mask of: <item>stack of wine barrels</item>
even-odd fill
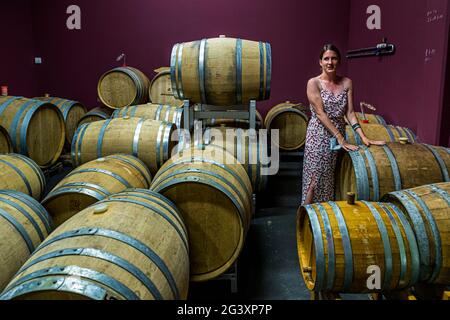
[[[59,227],[39,246],[7,285],[0,299],[6,300],[14,299],[61,300],[87,299],[102,300],[139,300],[186,299],[189,285],[189,251],[186,227],[178,210],[171,202],[159,194],[143,189],[131,189],[112,196],[83,210]]]
[[[277,145],[281,150],[291,151],[299,149],[304,146],[306,139],[306,129],[307,131],[308,118],[304,111],[300,110],[299,105],[286,102],[287,103],[282,103],[270,109],[265,118],[265,128],[268,130],[279,130],[279,141]]]
[[[63,116],[59,109],[52,104],[47,102],[19,97],[0,96],[0,125],[4,127],[8,132],[15,152],[26,156],[34,160],[41,168],[51,167],[59,158],[63,149],[65,140],[65,125]]]
[[[223,157],[220,153],[227,152],[206,146],[204,149],[193,148],[185,150],[165,163],[154,178],[150,189],[163,195],[171,200],[179,209],[185,221],[189,236],[191,281],[205,281],[216,277],[227,271],[234,263],[242,250],[252,214],[252,187],[246,171],[240,166],[223,164]]]

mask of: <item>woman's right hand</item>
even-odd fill
[[[338,142],[345,151],[358,151],[359,149],[359,147],[355,145],[349,144],[342,136],[339,140],[338,138]]]

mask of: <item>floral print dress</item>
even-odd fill
[[[310,106],[312,115],[308,125],[307,132],[304,155],[303,171],[302,204],[304,203],[309,189],[312,183],[316,183],[314,190],[313,203],[317,203],[333,201],[334,197],[334,188],[335,170],[337,159],[337,151],[330,151],[330,140],[333,136],[318,118],[312,106]],[[344,118],[348,101],[348,89],[342,89],[338,95],[334,95],[331,91],[325,89],[319,78],[320,92],[325,112],[337,129],[345,136],[345,128],[346,124]]]

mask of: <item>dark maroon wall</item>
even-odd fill
[[[353,79],[355,88],[355,99],[359,109],[359,101],[369,101],[377,107],[377,113],[383,115],[389,123],[409,127],[416,132],[421,141],[433,144],[438,144],[441,130],[441,120],[444,90],[444,84],[447,54],[448,25],[449,13],[448,0],[423,0],[419,1],[399,0],[351,0],[351,7],[349,41],[349,49],[355,49],[374,46],[384,37],[397,46],[397,53],[393,56],[378,58],[367,58],[348,60],[348,66],[349,76]],[[370,30],[366,27],[367,7],[375,3],[381,7],[382,19],[381,30]],[[431,56],[426,57],[427,49],[432,52]]]
[[[22,95],[31,96],[37,94],[37,88],[36,73],[37,66],[34,65],[34,40],[32,28],[32,21],[31,0],[18,0],[14,1],[2,1],[0,5],[0,30],[1,34],[0,67],[0,86],[4,85],[9,87],[9,94],[14,95]]]
[[[287,100],[306,102],[306,80],[318,73],[318,54],[322,45],[328,42],[334,42],[346,51],[350,0],[301,1],[297,0],[170,0],[163,1],[135,0],[35,0],[33,8],[37,51],[43,58],[44,62],[39,71],[39,89],[42,94],[46,92],[56,95],[77,99],[92,107],[97,103],[97,82],[102,73],[118,65],[115,59],[122,52],[127,53],[127,64],[142,69],[151,79],[155,68],[169,65],[171,49],[174,43],[224,35],[252,40],[268,41],[272,44],[273,66],[272,93],[270,102],[257,103],[258,108],[265,114],[268,107]],[[82,30],[70,32],[66,27],[66,8],[72,4],[80,5],[82,15]]]

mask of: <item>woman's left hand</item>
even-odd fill
[[[363,139],[362,137],[362,141],[367,147],[371,147],[369,146],[372,145],[382,146],[386,144],[386,141],[383,141],[371,140],[366,137],[364,137]]]

